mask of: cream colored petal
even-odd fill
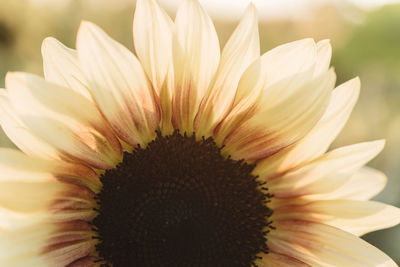
[[[292,149],[288,152],[285,151],[286,155],[282,155],[284,158],[277,171],[284,171],[314,159],[326,152],[330,145],[340,132],[347,121],[359,96],[360,82],[358,78],[355,78],[339,86],[333,91],[329,105],[326,111],[322,117],[309,133]],[[271,166],[270,162],[265,162],[265,165]]]
[[[297,220],[278,220],[274,222],[276,230],[271,231],[268,236],[268,247],[274,251],[278,251],[283,254],[287,255],[304,262],[312,266],[333,266],[354,267],[358,266],[362,267],[369,266],[398,266],[389,257],[379,250],[361,239],[351,234],[336,228],[326,225],[312,222]]]
[[[80,223],[70,223],[68,228],[61,225],[39,223],[23,228],[0,232],[0,266],[7,266],[17,267],[30,266],[66,266],[82,257],[84,257],[94,250],[94,241],[89,240],[92,234],[87,224],[84,228],[76,226]],[[60,229],[60,225],[64,229]]]
[[[366,200],[370,199],[375,196],[382,191],[386,184],[387,180],[385,174],[377,170],[368,167],[364,167],[346,179],[344,183],[339,187],[333,191],[320,194],[315,194],[306,198],[317,199],[341,199],[362,200]]]
[[[261,58],[262,66],[262,74],[258,79],[262,82],[261,86],[266,86],[263,84],[272,85],[279,81],[292,76],[297,73],[305,72],[314,67],[317,59],[317,47],[313,39],[308,38],[281,45],[263,54]],[[252,88],[248,88],[247,90],[252,90]]]
[[[82,258],[74,262],[67,266],[68,267],[87,267],[102,266],[95,260],[98,260],[99,259],[93,256],[88,256],[83,258]]]
[[[48,170],[52,168],[50,161],[40,159],[34,159],[25,155],[20,151],[2,148],[0,151],[0,206],[11,211],[22,212],[38,212],[47,210],[51,202],[66,189],[66,185],[59,182],[55,179],[54,175]]]
[[[198,137],[212,135],[212,132],[216,126],[223,118],[227,113],[231,107],[239,81],[243,73],[252,62],[259,57],[260,51],[258,25],[258,18],[256,9],[254,5],[250,4],[239,24],[226,44],[223,50],[220,62],[215,79],[209,89],[208,94],[202,102],[199,112],[196,116],[195,126],[195,130]]]
[[[155,89],[159,93],[167,72],[168,67],[172,58],[172,33],[173,23],[171,19],[163,9],[159,5],[156,0],[139,0],[136,4],[133,27],[135,50],[143,66]]]
[[[280,86],[280,84],[271,90],[273,95],[278,91],[291,91],[291,93],[282,99],[277,99],[278,105],[271,99],[265,98],[260,107],[260,111],[247,120],[224,141],[225,146],[224,151],[229,154],[234,158],[243,158],[247,160],[258,160],[266,158],[291,145],[307,134],[322,116],[327,106],[330,97],[330,93],[334,86],[336,76],[332,69],[316,79],[301,85],[299,88],[292,88],[285,86]]]
[[[92,208],[95,206],[94,193],[88,188],[92,188],[97,192],[100,190],[101,184],[95,172],[85,166],[29,157],[20,151],[2,148],[0,154],[0,228],[9,229],[19,228],[43,221],[52,222],[58,222],[78,220],[85,221],[89,221],[95,217],[95,213]]]
[[[48,225],[45,227],[41,224],[36,224],[21,229],[17,229],[5,231],[0,231],[0,266],[24,267],[27,266],[41,266],[45,267],[49,266],[40,256],[41,249],[43,249],[45,245],[47,236],[50,236],[51,232],[54,228]]]
[[[85,222],[77,220],[77,221],[68,222],[66,223],[54,224],[55,228],[47,239],[46,241],[46,245],[41,251],[40,257],[44,258],[47,263],[51,266],[57,265],[62,266],[66,266],[78,260],[87,256],[95,251],[95,245],[97,241],[91,238],[93,235],[92,226]]]
[[[94,104],[75,92],[66,88],[45,81],[39,77],[34,75],[22,73],[9,73],[6,77],[6,85],[8,89],[10,101],[18,115],[24,123],[33,133],[61,152],[63,156],[76,159],[81,160],[98,168],[110,168],[120,161],[121,157],[121,148],[119,142],[99,112]]]
[[[221,124],[217,129],[216,136],[217,143],[222,144],[226,137],[244,121],[256,113],[260,108],[272,105],[278,105],[304,83],[308,81],[312,80],[317,57],[317,48],[315,42],[311,39],[304,39],[279,46],[267,52],[258,60],[249,66],[242,76],[240,80],[231,111]]]
[[[46,218],[49,213],[56,213],[70,209],[71,211],[80,208],[85,209],[85,212],[95,206],[94,193],[85,187],[81,187],[57,181],[56,179],[44,181],[28,182],[17,179],[12,181],[0,181],[0,206],[6,209],[20,213],[35,214],[40,218]],[[51,220],[60,221],[63,214],[60,214],[58,219],[51,217]],[[82,214],[83,218],[90,214]]]
[[[58,171],[57,168],[63,164],[58,162],[54,161],[31,157],[26,155],[22,152],[18,150],[5,148],[0,148],[0,182],[9,181],[15,181],[36,182],[52,180],[54,177],[53,171]]]
[[[15,179],[0,182],[0,206],[13,212],[29,214],[35,215],[35,219],[47,218],[52,221],[62,221],[77,216],[83,219],[94,214],[89,210],[95,206],[94,193],[85,187],[60,182],[55,179],[39,181],[25,181],[17,175]],[[76,214],[79,210],[83,213]],[[68,214],[69,211],[74,214]]]
[[[40,223],[46,222],[51,223],[69,223],[75,221],[82,221],[88,222],[97,216],[97,212],[93,210],[94,205],[81,202],[77,201],[73,205],[73,200],[70,200],[70,204],[62,209],[58,207],[59,211],[52,208],[49,210],[36,210],[32,213],[33,212],[15,211],[0,207],[0,230],[7,231],[12,231],[16,229],[21,229],[24,227],[28,227],[35,224]],[[90,206],[89,209],[83,205]]]
[[[174,89],[174,72],[172,60],[170,65],[169,65],[166,77],[160,91],[160,101],[161,111],[162,115],[160,128],[163,134],[168,135],[173,133],[174,129],[172,122],[172,97]]]
[[[289,198],[317,194],[322,194],[333,191],[341,187],[350,176],[378,154],[382,149],[384,145],[384,140],[361,143],[336,149],[322,156],[315,161],[311,163],[275,178],[269,179],[268,184],[271,193],[278,198]]]
[[[15,229],[28,226],[33,224],[39,221],[38,218],[32,218],[32,216],[6,209],[7,208],[0,207],[0,231],[6,231]]]
[[[46,142],[33,133],[25,123],[18,117],[17,113],[14,109],[10,102],[8,94],[8,90],[0,90],[0,124],[8,137],[17,147],[28,155],[45,158],[60,159],[60,152],[54,147],[50,145]]]
[[[311,266],[295,258],[272,251],[270,251],[265,255],[260,255],[261,259],[255,261],[256,265],[260,267],[285,267],[289,266],[298,267],[309,267]]]
[[[91,240],[85,240],[83,241],[77,241],[73,243],[66,242],[58,245],[54,248],[51,248],[51,251],[42,254],[41,257],[43,257],[45,262],[48,262],[49,266],[68,266],[76,261],[89,255],[95,251],[95,242],[97,241]]]
[[[144,145],[154,137],[160,120],[159,110],[152,87],[146,76],[140,63],[131,51],[114,40],[98,27],[90,22],[82,22],[78,33],[77,44],[78,56],[83,69],[88,79],[89,84],[92,89],[93,96],[101,110],[115,131],[122,140],[132,145],[140,144]]]
[[[322,200],[318,201],[313,201],[303,204],[284,205],[274,209],[274,212],[272,220],[279,219],[290,219],[305,220],[323,223],[333,226],[358,236],[362,235],[366,233],[394,226],[400,223],[400,209],[392,206],[377,202],[371,201],[343,200]]]
[[[332,53],[332,48],[330,44],[330,41],[326,39],[327,40],[322,40],[317,43],[317,57],[314,76],[317,76],[327,71],[329,67]]]
[[[76,220],[88,222],[92,221],[98,214],[97,212],[93,210],[94,205],[89,208],[81,209],[67,209],[60,211],[50,213],[40,214],[39,217],[49,222],[56,223],[61,223],[65,222],[68,223],[72,221],[76,221]]]
[[[101,183],[96,173],[91,169],[83,165],[43,159],[39,158],[34,158],[26,155],[20,151],[12,149],[0,148],[0,182],[6,181],[37,182],[52,180],[56,178],[60,181],[82,186],[89,188],[95,192],[99,191],[101,187]]]
[[[182,4],[178,9],[175,21],[175,34],[173,40],[173,59],[174,65],[175,85],[173,93],[173,115],[172,119],[175,127],[183,132],[192,133],[194,119],[199,107],[200,102],[208,89],[211,80],[216,71],[220,57],[220,50],[218,38],[212,21],[197,0],[184,0]]]
[[[4,207],[4,208],[18,212],[38,212],[47,209],[51,202],[65,189],[64,185],[58,182],[53,180],[53,181],[32,182],[10,181],[0,182],[0,206]]]
[[[88,89],[87,83],[84,75],[79,63],[76,51],[68,48],[54,38],[48,37],[42,42],[42,50],[44,74],[46,80],[50,81],[69,88],[86,97],[88,100],[93,101]]]

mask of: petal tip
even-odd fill
[[[329,44],[330,46],[330,39],[323,39],[318,42],[318,43],[322,45],[328,45]]]
[[[98,29],[98,26],[90,21],[82,20],[80,23],[80,25],[78,31],[78,38],[83,33],[89,33],[89,34]]]
[[[253,1],[249,3],[247,7],[247,11],[253,13],[255,16],[257,13],[257,8],[253,2]]]
[[[42,56],[45,56],[46,53],[48,53],[48,51],[56,47],[57,46],[61,45],[61,44],[56,38],[52,37],[47,37],[42,41],[41,50]]]
[[[5,78],[5,86],[8,90],[14,83],[15,85],[15,82],[23,77],[23,73],[22,72],[14,71],[10,71],[6,73]]]

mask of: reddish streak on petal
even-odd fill
[[[72,241],[46,247],[46,250],[42,252],[45,257],[51,262],[53,262],[53,266],[67,266],[73,262],[86,257],[95,251],[95,243],[88,241],[84,242],[80,241]]]
[[[268,265],[268,260],[273,262],[272,266],[277,267],[295,266],[296,267],[311,267],[310,265],[303,262],[290,256],[278,253],[270,249],[267,262]]]
[[[66,266],[67,267],[91,267],[95,265],[95,261],[97,258],[92,256],[88,256],[83,258],[82,258]]]

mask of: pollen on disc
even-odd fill
[[[125,153],[123,161],[115,168],[107,171],[100,177],[104,187],[96,197],[99,205],[98,214],[92,223],[98,234],[99,242],[96,247],[98,254],[105,261],[104,266],[124,267],[133,266],[198,267],[202,266],[213,267],[239,267],[252,266],[259,254],[268,252],[265,233],[269,226],[269,218],[271,211],[266,204],[270,197],[265,188],[252,173],[254,166],[241,161],[236,161],[221,155],[221,150],[211,138],[196,141],[195,134],[189,137],[176,131],[172,135],[164,136],[158,131],[157,137],[144,148],[138,147],[131,153]]]

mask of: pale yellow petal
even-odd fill
[[[95,246],[96,240],[84,240],[82,241],[68,242],[57,244],[55,248],[50,248],[51,250],[47,252],[42,253],[41,257],[43,257],[45,262],[49,263],[49,266],[68,266],[78,260],[87,256],[91,255],[95,250]]]
[[[378,141],[361,143],[336,149],[322,156],[311,163],[275,178],[268,179],[268,186],[272,194],[279,198],[288,198],[318,194],[322,194],[333,191],[341,187],[350,176],[358,170],[381,151],[385,142],[380,140]]]
[[[18,229],[4,231],[0,231],[0,266],[24,267],[27,266],[37,266],[50,267],[40,256],[41,251],[45,246],[46,240],[54,229],[50,224],[45,227],[41,224],[34,224],[34,225]]]
[[[304,204],[299,204],[283,205],[274,209],[274,214],[272,220],[279,219],[290,219],[305,220],[323,223],[339,228],[358,236],[374,231],[394,226],[400,223],[400,209],[392,206],[377,202],[371,201],[343,200],[319,200],[315,201],[310,201]]]
[[[12,149],[0,148],[0,182],[7,181],[16,181],[37,182],[53,180],[56,176],[58,180],[78,185],[86,186],[96,192],[102,187],[97,174],[92,169],[80,164],[66,163],[68,162],[49,160],[28,156],[20,151]]]
[[[120,161],[121,157],[121,149],[120,144],[94,104],[79,94],[67,88],[47,82],[39,77],[34,75],[22,73],[9,73],[6,77],[6,85],[9,92],[10,101],[18,115],[24,123],[33,133],[61,152],[62,156],[82,160],[98,168],[110,168]]]
[[[160,95],[161,116],[161,123],[160,128],[163,134],[168,135],[173,133],[174,129],[172,122],[172,97],[174,89],[174,70],[172,61],[168,68],[166,77],[163,84],[161,88]]]
[[[78,56],[83,69],[87,77],[94,98],[104,115],[120,138],[131,145],[141,144],[144,145],[154,137],[160,120],[159,110],[155,93],[140,63],[133,53],[107,35],[105,32],[95,25],[89,22],[82,22],[78,33],[77,44]]]
[[[265,83],[272,85],[279,81],[292,76],[297,73],[301,73],[307,71],[315,66],[317,58],[317,47],[313,39],[308,38],[281,45],[267,52],[261,57],[262,65],[262,72],[264,77],[260,77],[259,79],[265,79]],[[251,88],[247,89],[251,91]]]
[[[326,109],[330,97],[330,93],[334,86],[336,76],[332,69],[316,79],[301,85],[297,88],[291,88],[280,83],[275,87],[271,88],[272,94],[279,91],[291,91],[291,93],[279,100],[277,104],[268,98],[263,98],[263,102],[260,105],[258,113],[254,115],[246,121],[227,138],[224,142],[225,146],[224,151],[229,154],[234,158],[243,158],[247,160],[259,160],[268,157],[293,144],[308,133],[321,117]]]
[[[317,76],[327,71],[329,67],[332,53],[332,48],[329,40],[325,39],[326,40],[322,40],[317,43],[317,57],[316,62],[315,71],[314,75]]]
[[[167,72],[168,67],[172,58],[172,37],[173,23],[171,19],[163,9],[159,5],[156,0],[139,0],[136,4],[133,27],[135,50],[148,76],[157,92],[159,93]]]
[[[51,202],[55,200],[58,195],[65,189],[64,185],[54,180],[52,181],[34,182],[8,181],[0,183],[0,206],[1,206],[7,209],[19,212],[37,212],[42,211],[46,209],[50,206]]]
[[[214,80],[211,85],[207,94],[200,107],[199,112],[196,116],[195,127],[196,133],[198,137],[211,135],[216,125],[220,122],[230,109],[234,98],[239,81],[243,73],[252,62],[259,57],[260,53],[258,25],[258,18],[256,9],[254,5],[250,4],[239,24],[226,44],[223,50],[219,66]]]
[[[359,238],[351,234],[331,226],[307,221],[297,220],[278,220],[274,222],[276,230],[271,231],[268,236],[268,247],[274,251],[278,251],[283,254],[287,255],[304,262],[312,266],[339,266],[343,267],[390,266],[397,266],[390,258],[381,251]]]
[[[199,107],[200,102],[204,96],[209,86],[211,80],[216,71],[219,62],[220,52],[218,37],[211,19],[200,5],[197,0],[184,0],[182,4],[178,9],[175,21],[175,34],[173,40],[173,56],[175,83],[172,100],[173,106],[173,112],[172,117],[175,128],[190,134],[193,132],[193,127],[194,119]]]
[[[284,157],[277,170],[278,171],[284,171],[314,159],[326,152],[330,145],[340,132],[347,121],[354,106],[358,98],[360,85],[359,79],[355,78],[339,86],[333,91],[329,105],[323,116],[307,135],[293,148],[281,156]],[[271,164],[266,162],[266,166]]]
[[[261,108],[279,104],[303,84],[313,79],[314,70],[317,56],[317,48],[315,42],[311,39],[304,39],[276,47],[266,53],[247,68],[240,80],[231,111],[218,128],[216,135],[217,143],[222,144],[225,138],[245,120],[255,113]]]
[[[6,231],[15,229],[28,226],[38,222],[40,220],[37,218],[32,218],[33,216],[7,209],[3,207],[0,207],[0,231]]]
[[[71,89],[85,96],[88,100],[93,101],[88,88],[87,83],[82,70],[79,64],[77,53],[75,50],[68,48],[54,38],[48,37],[43,41],[42,46],[43,66],[45,79]]]
[[[329,192],[308,196],[308,198],[317,199],[343,199],[362,200],[366,200],[370,199],[375,196],[385,188],[387,181],[386,175],[380,171],[368,167],[364,167],[349,177],[336,189]]]
[[[18,148],[24,152],[29,155],[45,158],[60,159],[60,152],[54,147],[50,145],[32,132],[26,124],[18,117],[17,113],[12,105],[11,105],[8,94],[8,90],[1,90],[0,95],[0,124],[8,137]]]
[[[36,266],[66,266],[87,255],[94,251],[94,245],[95,241],[90,240],[91,232],[89,225],[81,227],[76,223],[72,223],[67,226],[52,224],[38,223],[30,226],[10,231],[6,231],[0,232],[0,265],[13,267]]]
[[[261,255],[261,259],[255,261],[256,265],[260,267],[285,267],[289,266],[298,267],[309,267],[311,266],[295,258],[291,257],[287,255],[281,254],[278,252],[271,251],[269,250],[268,254],[264,255]]]

